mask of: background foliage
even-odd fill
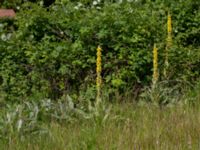
[[[159,50],[159,67],[161,81],[162,79],[163,64],[163,52],[165,49],[167,35],[166,30],[167,14],[169,10],[172,14],[173,32],[173,46],[170,50],[170,66],[168,75],[168,79],[173,80],[181,80],[193,83],[197,81],[200,73],[199,67],[200,61],[200,20],[200,4],[199,0],[189,0],[181,1],[141,0],[129,2],[125,1],[120,2],[116,1],[90,1],[84,0],[80,1],[58,0],[47,6],[40,4],[40,0],[34,3],[22,1],[18,1],[7,3],[3,3],[6,8],[14,7],[17,11],[17,17],[13,20],[1,20],[0,32],[1,36],[0,43],[0,89],[2,98],[11,101],[17,100],[18,102],[27,97],[44,97],[56,99],[67,93],[74,94],[75,97],[79,96],[82,91],[94,91],[95,79],[95,73],[96,47],[100,44],[103,49],[103,72],[102,72],[104,87],[107,93],[111,96],[115,94],[124,95],[127,91],[131,94],[137,96],[137,91],[143,87],[151,84],[152,68],[152,48],[154,43],[157,43]]]

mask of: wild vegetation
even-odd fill
[[[0,103],[1,107],[0,114],[0,147],[7,149],[199,149],[198,142],[200,137],[198,128],[199,120],[200,82],[199,78],[200,72],[200,0],[170,0],[166,1],[160,0],[115,1],[109,0],[77,0],[33,1],[13,0],[0,2],[3,8],[13,8],[17,14],[14,19],[0,19]]]

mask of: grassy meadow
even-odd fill
[[[93,150],[98,149],[103,150],[107,149],[120,150],[145,149],[164,149],[162,150],[171,149],[179,149],[183,150],[194,149],[199,149],[200,130],[199,126],[200,122],[200,108],[194,108],[193,109],[183,106],[177,106],[162,108],[154,106],[139,106],[135,107],[133,104],[129,104],[112,104],[112,107],[109,112],[100,114],[93,118],[88,120],[76,121],[69,123],[59,123],[53,121],[42,125],[48,132],[44,134],[19,138],[19,135],[15,134],[6,142],[5,141],[0,143],[1,149],[6,149],[11,150],[15,149],[24,150],[71,150]]]

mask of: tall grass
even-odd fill
[[[46,135],[30,136],[20,140],[16,137],[12,138],[9,145],[1,141],[0,148],[13,150],[14,149],[32,149],[53,150],[57,149],[62,150],[66,149],[68,150],[73,149],[81,150],[101,149],[99,150],[112,149],[149,149],[157,149],[161,150],[172,149],[199,149],[200,130],[199,126],[200,122],[200,109],[192,109],[180,106],[162,109],[152,106],[135,106],[125,103],[127,104],[114,104],[109,118],[104,123],[91,120],[66,124],[60,124],[53,121],[48,125],[42,125],[50,131],[50,134]]]
[[[195,89],[192,89],[182,96],[178,96],[177,90],[164,89],[159,83],[156,90],[161,90],[155,93],[148,92],[150,93],[145,97],[150,97],[155,100],[157,95],[160,101],[167,100],[172,101],[173,98],[183,99],[179,102],[181,103],[176,102],[175,105],[164,105],[164,107],[159,107],[153,103],[140,103],[136,104],[130,103],[103,103],[98,108],[98,116],[96,113],[90,106],[75,105],[69,96],[64,97],[58,101],[44,100],[37,103],[31,102],[15,106],[11,105],[1,110],[0,117],[0,148],[9,150],[18,149],[33,149],[52,150],[57,149],[61,150],[80,149],[86,150],[91,149],[157,149],[199,149],[200,130],[199,126],[200,120],[200,104],[199,83]],[[195,101],[195,105],[188,105],[191,103]]]

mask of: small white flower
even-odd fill
[[[8,33],[7,36],[7,40],[9,40],[11,38],[12,34],[10,33]]]
[[[1,37],[2,40],[5,41],[7,40],[7,38],[5,34],[2,34]]]
[[[79,2],[78,4],[78,8],[79,7],[83,6],[83,4]]]
[[[123,0],[119,0],[119,3],[122,3]]]
[[[75,6],[74,9],[78,10],[80,8],[77,6]]]
[[[93,5],[97,5],[99,3],[97,1],[93,1]]]

